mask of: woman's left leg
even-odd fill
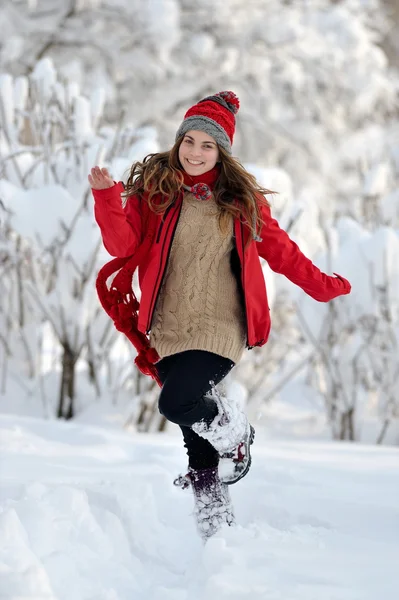
[[[180,426],[183,435],[184,445],[187,451],[188,461],[188,467],[197,470],[206,469],[212,467],[218,467],[220,456],[218,452],[210,442],[197,434],[189,427],[184,426]]]

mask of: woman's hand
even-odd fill
[[[88,178],[91,188],[96,190],[100,190],[112,187],[114,186],[114,182],[106,168],[101,168],[97,166],[91,169],[91,174],[88,175]]]

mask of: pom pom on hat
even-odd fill
[[[215,95],[223,98],[223,99],[226,103],[233,114],[235,114],[239,111],[240,103],[238,97],[231,91],[222,91]]]
[[[176,140],[181,136],[191,130],[195,130],[202,131],[214,138],[218,145],[231,154],[231,147],[235,131],[235,116],[239,109],[240,105],[238,97],[231,91],[222,91],[211,96],[205,97],[187,111],[183,121],[178,129],[176,136]]]

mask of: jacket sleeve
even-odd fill
[[[257,243],[259,255],[266,260],[273,271],[283,274],[291,281],[300,287],[309,295],[317,301],[326,302],[338,296],[351,293],[351,285],[346,279],[338,275],[334,277],[321,272],[301,251],[296,243],[292,241],[286,232],[279,227],[278,222],[272,217],[269,206],[265,206],[261,208],[264,223],[261,233],[261,241]]]
[[[126,257],[132,255],[135,251],[140,243],[142,236],[142,223],[140,205],[139,199],[135,196],[129,197],[125,207],[122,206],[121,194],[124,188],[120,182],[109,188],[101,190],[91,190],[95,201],[94,210],[95,218],[100,228],[104,246],[111,256],[118,257]]]

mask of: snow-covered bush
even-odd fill
[[[60,83],[50,60],[44,58],[36,67],[30,78],[12,78],[9,74],[0,77],[0,106],[4,119],[0,137],[1,167],[0,194],[4,209],[5,226],[2,235],[1,289],[3,301],[1,315],[5,334],[2,338],[2,394],[6,393],[10,377],[21,381],[21,387],[33,395],[41,389],[44,372],[59,372],[60,385],[57,408],[54,397],[46,412],[69,418],[75,414],[77,375],[81,369],[91,382],[92,396],[100,395],[103,385],[104,370],[117,336],[111,322],[99,304],[95,290],[95,279],[98,269],[107,259],[93,215],[92,202],[87,176],[90,167],[99,162],[109,165],[116,178],[121,177],[131,161],[129,157],[142,145],[142,134],[132,128],[117,132],[111,128],[101,126],[103,99],[101,92],[93,93],[90,99],[80,95],[78,87]],[[48,352],[59,357],[50,369],[46,361]],[[156,140],[147,133],[146,140],[156,147]],[[43,336],[51,325],[52,336]],[[55,350],[47,348],[51,338]],[[120,381],[114,380],[110,384],[119,387]]]
[[[316,306],[306,298],[301,298],[298,310],[300,321],[306,336],[313,346],[315,351],[309,365],[307,383],[319,392],[324,400],[327,418],[334,438],[352,440],[368,439],[381,443],[390,426],[394,429],[391,439],[396,439],[399,414],[399,283],[399,238],[393,227],[380,227],[371,233],[349,218],[342,218],[337,224],[338,245],[328,258],[335,264],[338,271],[345,269],[353,287],[351,295],[328,304]]]

